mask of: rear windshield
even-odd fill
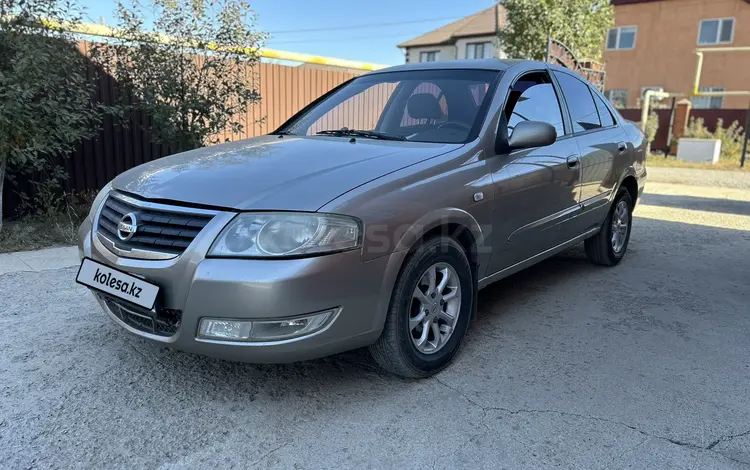
[[[484,70],[418,70],[367,75],[354,80],[324,99],[300,116],[288,122],[277,131],[297,135],[317,136],[321,132],[327,134],[342,129],[372,131],[398,137],[409,141],[447,143],[461,143],[473,140],[477,135],[484,119],[500,72]]]

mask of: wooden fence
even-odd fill
[[[361,74],[353,70],[344,71],[307,64],[290,66],[268,63],[261,63],[246,72],[260,91],[261,102],[249,108],[246,116],[239,117],[245,126],[241,133],[235,134],[228,132],[219,135],[220,140],[238,140],[262,135],[272,132],[295,113],[318,97],[338,85]],[[109,118],[105,118],[97,137],[80,143],[70,157],[60,160],[65,166],[68,176],[65,186],[67,192],[81,192],[98,190],[120,173],[143,163],[174,153],[174,149],[168,144],[153,144],[149,132],[151,117],[138,112],[131,117],[125,126],[117,125]],[[20,203],[16,188],[28,192],[34,190],[31,181],[22,175],[18,175],[16,184],[5,183],[3,198],[3,213],[7,216],[13,216]],[[116,83],[112,77],[102,76],[97,84],[96,97],[101,103],[113,104]],[[336,116],[326,117],[330,122],[320,122],[326,125],[346,122],[348,116]],[[88,55],[89,43],[83,42],[79,46],[82,54]],[[94,69],[91,65],[89,72],[93,77]],[[371,98],[381,100],[381,96]]]

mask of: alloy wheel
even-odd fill
[[[629,227],[629,220],[630,216],[629,211],[629,206],[625,200],[620,200],[616,206],[612,217],[611,234],[611,243],[613,251],[618,254],[623,250],[627,238]]]
[[[449,340],[454,330],[460,312],[461,300],[460,280],[455,270],[448,263],[436,263],[427,269],[423,274],[413,292],[410,308],[409,322],[408,326],[411,339],[418,351],[424,354],[432,354],[440,350]]]

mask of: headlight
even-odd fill
[[[269,258],[303,256],[354,249],[360,245],[360,224],[357,219],[345,216],[313,213],[267,212],[269,213],[242,213],[235,217],[218,236],[209,252],[209,256],[226,257]]]
[[[90,209],[89,215],[89,219],[93,224],[94,217],[100,206],[104,201],[109,193],[110,193],[112,189],[112,185],[110,181],[99,193],[98,193],[93,202]]]

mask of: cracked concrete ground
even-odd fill
[[[224,362],[169,350],[124,332],[105,317],[86,290],[74,283],[76,268],[0,275],[0,468],[201,468],[207,466],[255,468],[626,468],[663,469],[750,468],[750,192],[653,184],[637,211],[629,254],[616,269],[590,266],[579,247],[489,287],[480,294],[480,312],[454,365],[432,379],[405,381],[379,372],[363,350],[295,365],[259,366]]]

